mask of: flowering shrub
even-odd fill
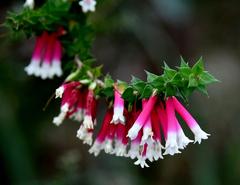
[[[210,135],[203,131],[197,122],[179,100],[180,98],[186,102],[189,95],[195,90],[207,94],[206,87],[208,84],[219,81],[204,69],[203,58],[199,59],[194,66],[190,67],[185,60],[181,58],[180,66],[175,69],[170,68],[165,62],[163,74],[154,74],[146,71],[147,77],[146,81],[137,78],[133,76],[129,84],[120,80],[114,81],[110,75],[103,75],[101,71],[102,66],[93,67],[93,59],[90,51],[93,39],[93,29],[89,24],[86,13],[95,11],[96,1],[94,0],[69,1],[65,0],[49,0],[39,7],[34,9],[34,0],[27,0],[24,5],[24,9],[19,13],[10,13],[6,20],[6,25],[15,32],[23,32],[28,36],[36,36],[36,41],[35,46],[30,64],[25,69],[28,75],[33,75],[42,79],[51,78],[58,76],[67,75],[66,79],[56,90],[56,97],[61,99],[60,113],[53,119],[53,123],[58,126],[62,124],[65,119],[71,119],[81,123],[76,135],[84,143],[91,146],[89,152],[97,156],[102,150],[106,153],[118,156],[129,157],[136,160],[134,164],[144,167],[148,167],[147,160],[151,162],[155,160],[162,159],[166,155],[174,155],[180,153],[190,143],[201,143],[201,141],[207,139]],[[99,130],[96,131],[96,124],[100,124],[97,118],[97,112],[99,99],[106,99],[106,112]],[[186,136],[176,116],[177,113],[185,122],[194,135],[193,141]],[[61,69],[65,65],[70,65],[72,69],[69,75]]]

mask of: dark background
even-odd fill
[[[143,0],[105,0],[101,6],[97,7],[97,11],[92,19],[99,24],[92,54],[97,58],[97,64],[104,64],[104,71],[112,74],[114,78],[129,81],[132,74],[141,78],[145,77],[144,70],[160,73],[164,60],[172,67],[179,64],[180,54],[192,64],[202,55],[207,69],[222,82],[209,86],[209,98],[195,92],[190,99],[189,108],[204,130],[211,134],[210,138],[201,144],[190,145],[181,154],[173,157],[167,155],[164,160],[150,163],[150,168],[141,169],[129,159],[111,156],[102,153],[96,158],[87,153],[89,147],[84,145],[75,137],[79,124],[67,120],[59,129],[51,123],[52,118],[59,113],[59,101],[52,101],[47,110],[43,111],[45,104],[63,79],[43,80],[27,76],[23,69],[29,63],[34,43],[34,39],[10,39],[4,28],[0,27],[0,185],[10,184],[31,185],[39,184],[44,185],[73,185],[77,184],[116,185],[139,185],[143,184],[154,185],[227,185],[240,183],[240,119],[239,115],[240,107],[239,103],[240,77],[240,2],[236,0]],[[3,23],[7,10],[17,10],[21,8],[23,1],[16,1],[0,1],[0,22]]]

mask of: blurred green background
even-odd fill
[[[204,130],[211,134],[210,138],[201,144],[190,145],[179,155],[172,157],[167,155],[164,160],[150,163],[150,168],[142,169],[138,166],[134,166],[133,162],[129,159],[111,156],[102,153],[96,158],[88,153],[88,146],[83,145],[76,137],[76,132],[79,126],[76,122],[66,121],[59,129],[51,123],[52,118],[59,113],[59,101],[52,101],[45,111],[42,111],[46,103],[63,79],[43,80],[27,76],[23,69],[29,63],[34,44],[34,39],[10,39],[4,28],[0,27],[0,185],[12,184],[27,185],[91,185],[139,185],[143,184],[154,185],[228,185],[240,183],[240,119],[239,115],[240,107],[239,97],[240,85],[239,81],[240,75],[240,1],[234,0],[133,0],[105,0],[92,18],[97,24],[97,35],[94,45],[93,52],[98,64],[104,64],[104,70],[119,79],[129,81],[132,74],[141,78],[145,77],[143,69],[159,73],[164,60],[172,67],[178,65],[180,54],[191,63],[203,55],[205,62],[206,68],[222,82],[209,86],[210,99],[196,92],[190,99],[189,108]],[[0,23],[3,23],[8,10],[20,10],[24,1],[7,0],[9,1],[0,1]]]

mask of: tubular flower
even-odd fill
[[[83,140],[83,143],[86,144],[91,145],[93,140],[93,128],[96,123],[96,100],[94,96],[93,90],[89,89],[88,88],[87,95],[83,96],[84,98],[85,96],[86,101],[83,106],[84,113],[83,118],[83,124],[82,124],[77,132],[77,137],[81,140]],[[75,114],[76,115],[72,117],[76,120],[76,116],[78,116],[79,112],[78,113],[79,109],[78,109],[79,104],[78,103],[77,108]],[[80,121],[79,119],[78,121]]]
[[[81,0],[79,3],[79,4],[82,8],[82,10],[85,14],[86,13],[89,11],[94,12],[95,11],[96,1],[94,0]]]
[[[138,133],[145,123],[149,117],[151,112],[154,107],[155,104],[157,100],[157,96],[151,96],[148,101],[145,107],[138,117],[137,119],[133,125],[128,132],[128,137],[132,140],[136,138],[138,134]]]
[[[151,116],[149,116],[143,126],[143,135],[141,141],[142,146],[143,144],[148,142],[153,139],[152,136],[153,138],[152,124],[151,120]],[[146,100],[142,100],[142,105],[144,110],[146,108],[147,100],[145,99]]]
[[[58,126],[62,123],[64,119],[68,117],[76,111],[76,105],[81,95],[79,89],[76,88],[81,84],[77,82],[70,82],[72,83],[62,85],[61,87],[56,90],[56,97],[62,97],[60,112],[60,114],[56,117],[54,117],[53,122],[54,124]]]
[[[100,151],[104,149],[105,147],[105,142],[108,131],[108,130],[113,113],[112,109],[110,109],[112,108],[108,109],[103,121],[101,128],[99,132],[93,145],[89,150],[89,153],[91,153],[95,155],[96,157],[100,152]]]
[[[89,89],[87,94],[86,103],[86,109],[83,122],[84,127],[89,129],[93,129],[96,117],[96,100],[94,96],[93,90]]]
[[[124,101],[121,96],[121,94],[117,91],[119,90],[115,90],[114,93],[114,112],[113,117],[111,123],[117,124],[120,123],[125,124],[125,118],[123,114],[124,114]]]
[[[176,123],[174,108],[173,103],[171,98],[168,98],[166,102],[166,106],[167,122],[167,130],[165,150],[164,155],[168,154],[173,155],[181,152],[178,150],[177,137],[177,121]]]
[[[84,116],[86,111],[86,105],[87,91],[81,91],[81,95],[78,101],[76,111],[71,117],[72,119],[76,121],[81,122],[84,120]]]
[[[56,75],[57,76],[61,76],[62,74],[61,64],[62,52],[62,47],[60,42],[57,37],[58,37],[60,33],[56,32],[57,33],[52,33],[50,34],[45,31],[42,35],[37,37],[35,46],[34,50],[30,64],[26,67],[25,66],[25,71],[26,71],[28,75],[34,75],[43,79],[52,78]]]
[[[210,134],[208,134],[202,130],[196,121],[191,115],[177,99],[176,97],[172,97],[172,100],[174,104],[175,109],[184,120],[193,133],[195,137],[195,144],[197,141],[200,145],[202,139],[208,139],[208,136],[210,136]]]

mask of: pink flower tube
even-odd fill
[[[169,155],[173,155],[181,152],[178,150],[177,137],[177,122],[176,122],[174,109],[173,102],[171,98],[168,98],[166,101],[166,105],[167,123],[168,126],[167,131],[167,138],[165,146],[165,150],[164,155],[171,154]]]
[[[51,74],[51,65],[53,57],[54,50],[54,46],[56,41],[56,37],[54,33],[50,35],[47,40],[47,45],[45,53],[43,60],[42,67],[41,65],[40,75],[42,79],[50,78],[52,77]]]
[[[61,63],[62,53],[62,49],[61,42],[58,40],[56,40],[54,45],[53,52],[52,62],[49,74],[50,79],[51,78],[55,75],[59,77],[62,75]]]
[[[85,113],[86,107],[87,91],[83,90],[79,90],[80,92],[80,96],[79,96],[76,108],[76,110],[72,116],[71,118],[76,121],[81,122],[83,121]]]
[[[60,114],[56,117],[54,117],[53,122],[54,124],[58,126],[62,123],[64,119],[70,115],[76,110],[76,106],[80,93],[78,89],[72,88],[66,88],[64,91],[62,98],[61,105]]]
[[[40,76],[40,65],[44,48],[45,42],[46,42],[48,38],[48,34],[49,33],[45,32],[40,36],[39,35],[36,39],[36,42],[34,50],[30,64],[26,67],[25,66],[25,70],[29,76],[30,75]]]
[[[153,134],[152,127],[151,116],[149,116],[143,126],[143,135],[141,141],[141,145],[145,144],[146,143],[150,140],[152,140]],[[145,99],[143,100],[142,101],[142,105],[143,109],[145,109],[147,104],[147,101],[149,101]]]
[[[125,124],[125,118],[123,114],[124,112],[124,101],[121,96],[121,94],[117,91],[119,90],[115,90],[114,93],[114,112],[113,117],[111,122],[115,124],[116,124],[120,123]]]
[[[148,101],[145,108],[142,111],[135,122],[131,128],[128,132],[128,137],[132,140],[136,138],[138,134],[138,133],[145,123],[149,117],[152,110],[157,100],[157,96],[151,96]]]
[[[116,133],[115,148],[114,152],[116,155],[117,156],[124,156],[126,155],[127,143],[124,143],[124,141],[126,130],[126,125],[120,124],[120,123],[116,125]]]
[[[89,89],[88,91],[86,105],[86,110],[84,119],[83,124],[85,128],[93,129],[94,125],[93,110],[93,106],[95,106],[95,99],[94,95],[93,90],[91,90]]]
[[[191,130],[194,134],[195,138],[195,144],[197,141],[200,145],[202,139],[207,139],[210,134],[208,134],[202,130],[196,121],[191,115],[177,99],[176,97],[172,97],[171,99],[172,99],[174,106],[175,109],[184,120],[187,124]]]

